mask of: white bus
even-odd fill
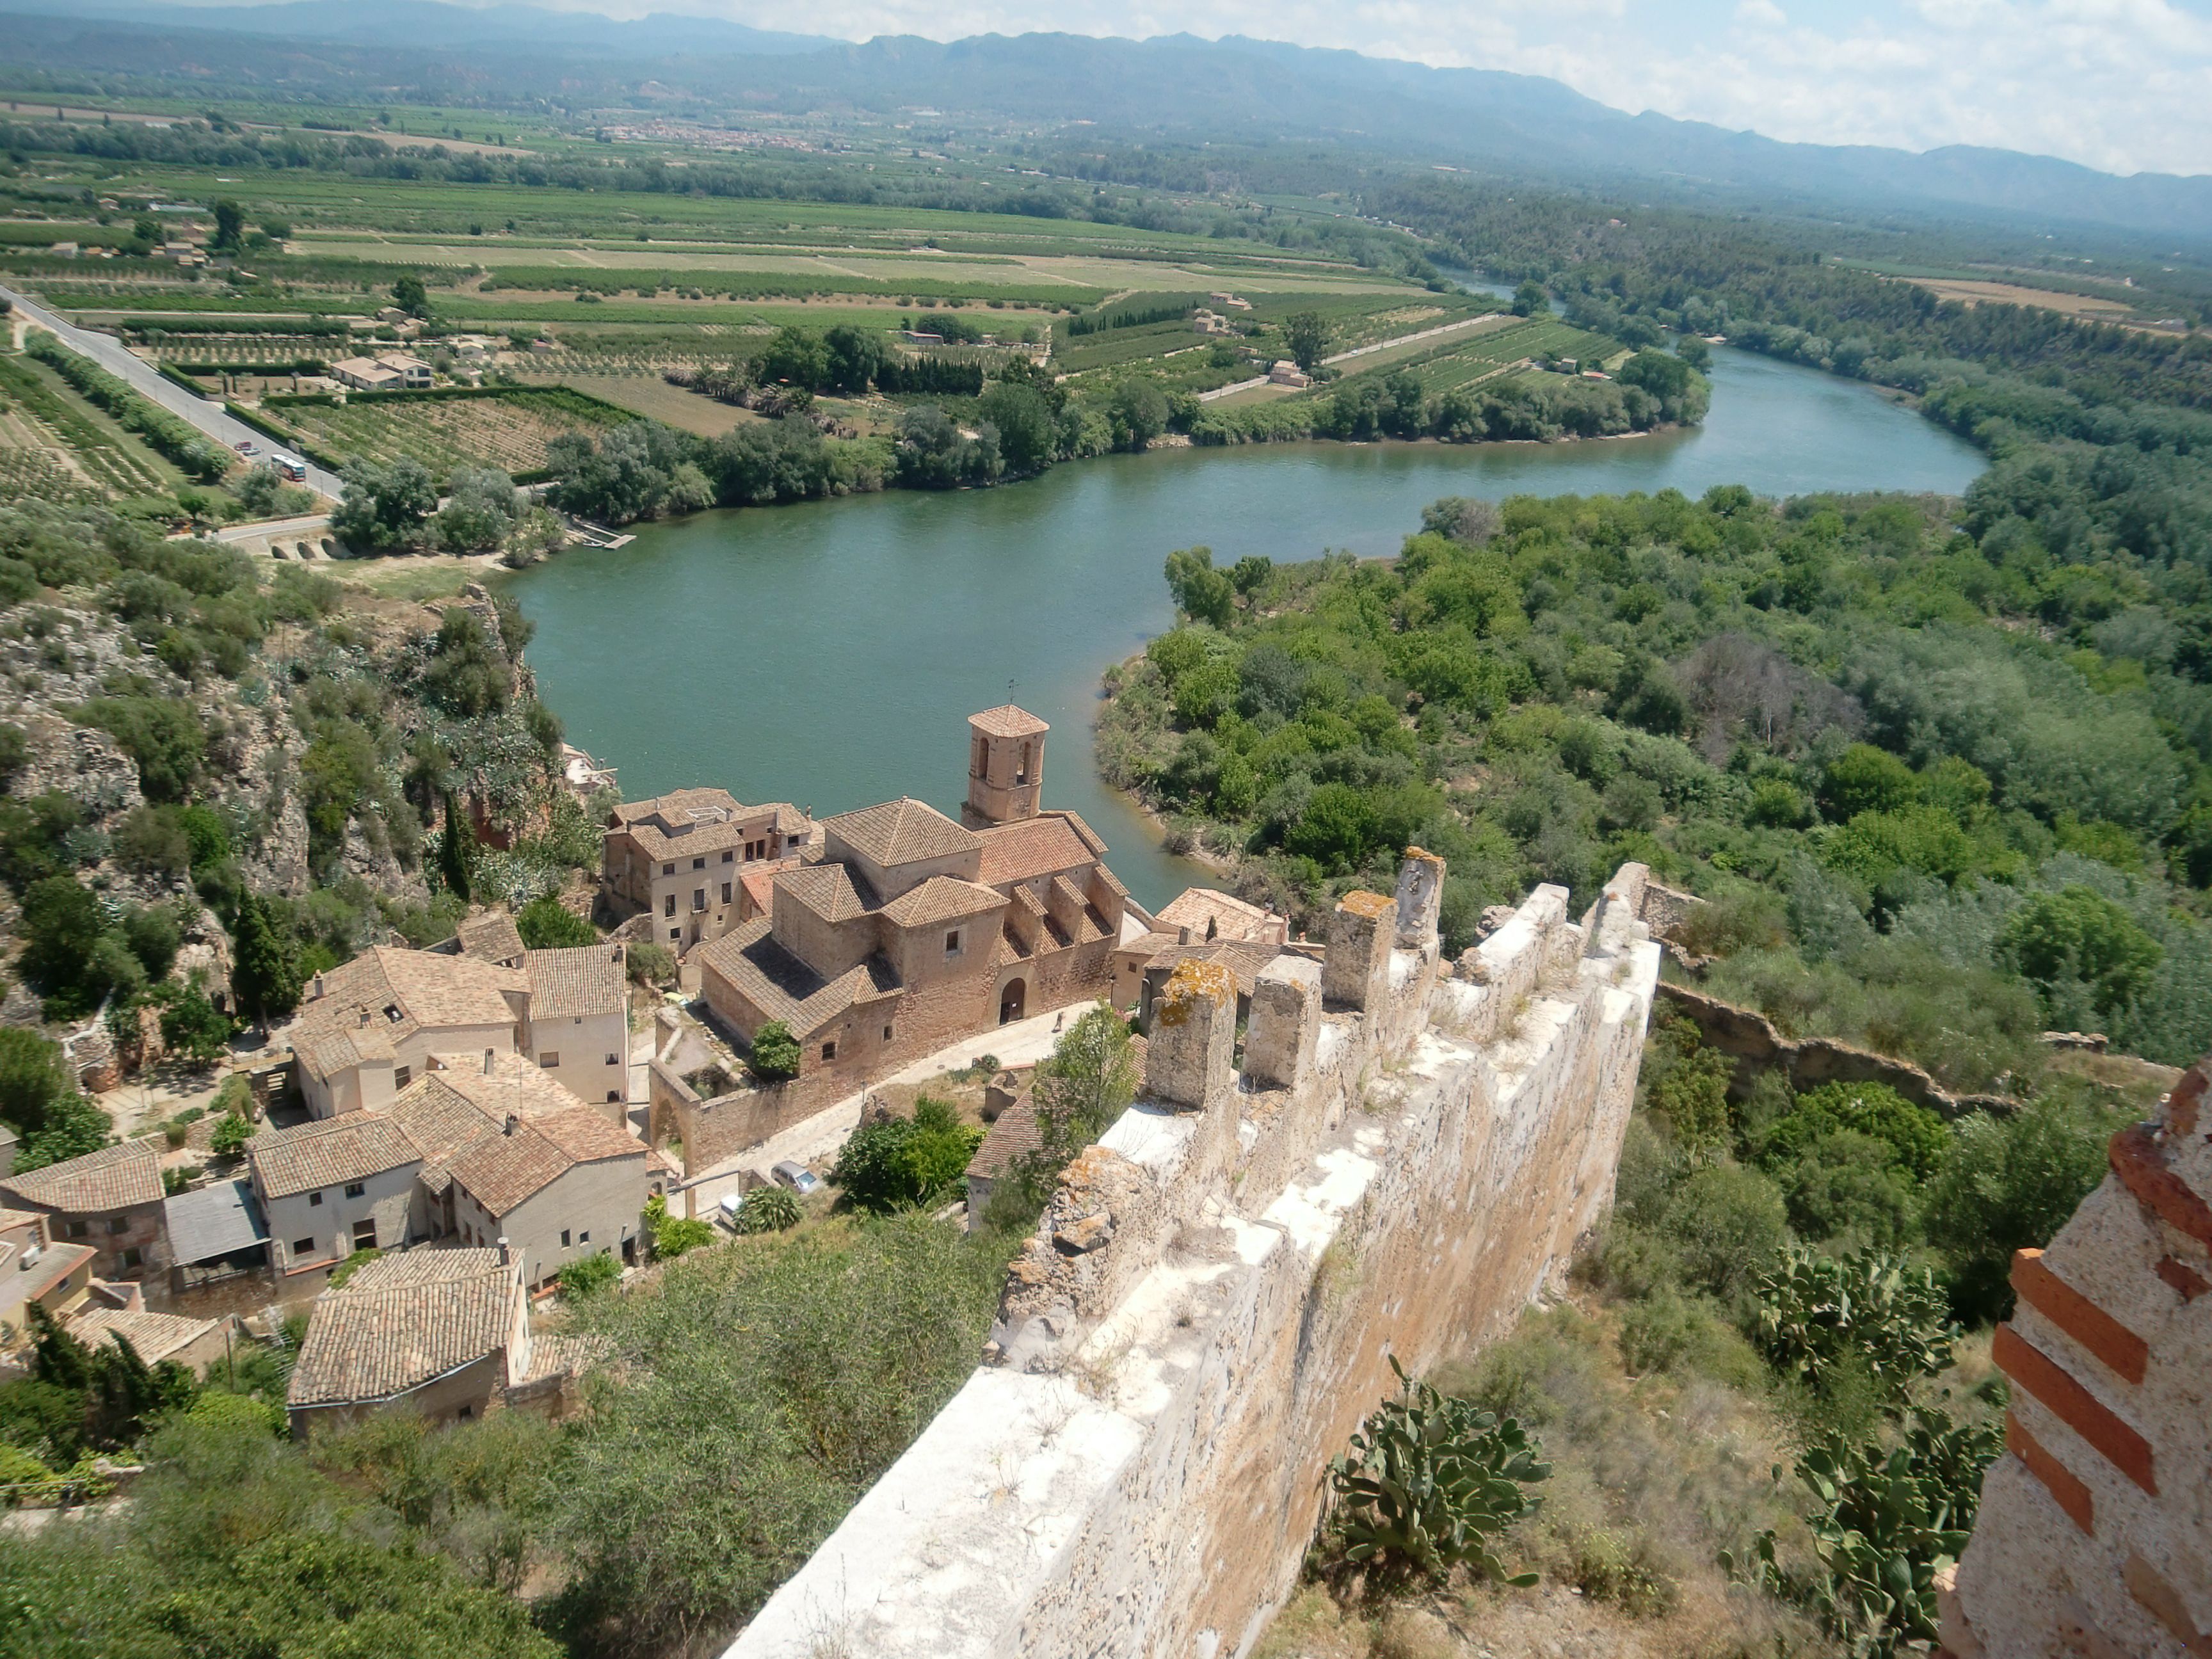
[[[304,483],[307,476],[306,463],[297,456],[280,449],[272,449],[269,453],[269,462],[282,476],[291,482]]]

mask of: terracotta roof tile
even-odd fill
[[[1164,931],[1190,927],[1197,942],[1206,939],[1208,922],[1213,923],[1215,937],[1257,941],[1272,927],[1280,928],[1283,921],[1265,909],[1218,890],[1188,888],[1157,915],[1157,921]]]
[[[455,941],[460,955],[500,965],[511,966],[520,963],[526,949],[513,916],[501,909],[465,919],[457,926]]]
[[[170,1358],[190,1345],[217,1331],[216,1322],[148,1311],[129,1311],[88,1305],[66,1316],[65,1322],[71,1334],[89,1346],[104,1338],[119,1336],[128,1341],[141,1360],[149,1365]]]
[[[424,1162],[425,1153],[397,1120],[380,1113],[356,1112],[337,1118],[280,1129],[264,1129],[247,1142],[246,1152],[260,1191],[269,1200],[367,1178]]]
[[[734,847],[771,830],[787,836],[803,835],[811,823],[805,815],[787,802],[747,806],[720,788],[701,787],[677,791],[613,809],[618,824],[611,833],[627,832],[649,857],[666,861]]]
[[[772,886],[822,920],[834,923],[856,919],[875,908],[876,897],[866,884],[843,863],[831,861],[799,866],[776,873]]]
[[[528,981],[522,973],[467,957],[378,945],[319,976],[321,993],[301,1008],[293,1038],[295,1051],[313,1066],[344,1066],[348,1049],[380,1057],[383,1048],[424,1029],[509,1025],[516,1017],[506,994],[528,991]]]
[[[704,967],[725,977],[766,1019],[781,1021],[802,1039],[854,1005],[896,996],[900,984],[895,971],[879,953],[833,980],[826,980],[774,940],[768,918],[759,918],[700,948],[699,957]]]
[[[626,949],[619,945],[597,945],[565,949],[529,951],[523,966],[532,988],[530,1009],[532,1020],[618,1012],[626,1006]]]
[[[292,1374],[288,1402],[295,1407],[387,1401],[507,1346],[521,1315],[518,1268],[501,1265],[497,1249],[410,1250],[364,1263],[343,1287],[318,1297]]]
[[[1042,734],[1050,729],[1045,721],[1013,704],[1009,704],[970,715],[969,722],[973,728],[991,736],[1006,738]]]
[[[900,927],[921,927],[1001,908],[1006,902],[1006,897],[991,887],[944,876],[931,878],[882,908],[883,915]]]
[[[1006,1171],[1017,1160],[1037,1151],[1042,1142],[1034,1096],[1025,1089],[1013,1103],[1006,1108],[989,1127],[965,1172],[970,1177],[994,1178]]]
[[[1066,819],[1054,813],[979,830],[984,849],[979,880],[988,885],[999,886],[1075,870],[1096,862],[1097,855],[1075,832]]]
[[[907,798],[842,814],[824,822],[828,833],[883,868],[967,852],[980,846],[979,837],[924,802]]]
[[[0,1179],[0,1192],[42,1209],[76,1213],[95,1213],[162,1202],[159,1156],[150,1138],[126,1141],[34,1170]]]

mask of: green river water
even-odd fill
[[[708,513],[643,529],[626,548],[575,551],[507,580],[538,630],[528,652],[543,694],[576,743],[618,771],[627,799],[692,785],[721,785],[745,802],[790,800],[822,816],[908,793],[956,813],[964,789],[967,714],[1013,699],[1048,721],[1045,802],[1080,811],[1109,843],[1111,865],[1139,902],[1156,908],[1206,872],[1166,853],[1143,815],[1097,779],[1090,735],[1102,672],[1172,623],[1161,566],[1170,550],[1204,543],[1223,564],[1255,552],[1286,562],[1341,548],[1368,556],[1392,552],[1437,496],[1685,490],[1739,482],[1765,495],[1869,489],[1960,493],[1984,465],[1972,447],[1863,386],[1727,349],[1716,354],[1712,413],[1700,428],[1653,436],[1549,445],[1298,445],[1159,452],[1066,464],[1038,479],[992,489],[937,494],[901,491],[779,507]]]

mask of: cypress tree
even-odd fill
[[[461,817],[451,789],[442,794],[444,821],[439,851],[440,875],[449,891],[465,903],[471,897],[469,847],[461,827]]]
[[[240,1008],[252,1010],[258,1022],[265,1026],[270,1014],[289,1012],[297,1003],[301,988],[288,944],[276,928],[265,898],[248,891],[240,898],[234,933],[233,989]]]

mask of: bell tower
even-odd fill
[[[964,824],[972,829],[1034,817],[1039,811],[1046,722],[1011,703],[971,715],[968,792],[963,814]]]

